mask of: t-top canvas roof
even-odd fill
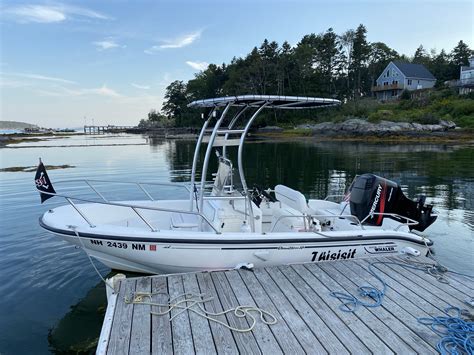
[[[191,108],[216,107],[221,107],[229,105],[234,106],[241,106],[260,107],[267,102],[266,108],[293,109],[303,109],[312,108],[333,106],[341,104],[340,100],[332,99],[310,97],[292,96],[262,95],[241,95],[237,96],[231,96],[193,101],[187,106]]]

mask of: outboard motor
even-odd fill
[[[372,174],[363,174],[355,179],[350,189],[350,204],[351,214],[362,220],[369,216],[364,223],[377,226],[382,225],[384,217],[394,219],[400,222],[406,221],[399,218],[377,214],[375,213],[391,213],[406,217],[418,221],[418,224],[410,226],[410,230],[414,229],[422,232],[436,220],[437,215],[432,215],[432,205],[424,205],[425,200],[425,196],[421,196],[417,202],[410,200],[404,195],[400,186],[394,182]]]

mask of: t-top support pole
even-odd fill
[[[255,224],[251,200],[248,193],[248,188],[247,186],[243,169],[243,165],[242,158],[244,141],[247,134],[253,122],[263,108],[264,108],[270,103],[267,101],[260,106],[249,120],[246,125],[244,131],[241,136],[239,145],[238,150],[238,165],[239,173],[243,189],[244,195],[246,197],[246,201],[249,205],[249,215],[251,231],[255,233]]]
[[[192,169],[191,176],[190,201],[190,211],[192,211],[194,202],[193,202],[195,191],[195,176],[197,167],[197,163],[201,145],[204,135],[209,123],[213,116],[216,111],[216,107],[214,107],[209,114],[207,119],[204,123],[198,138],[195,149],[195,153],[194,153]]]
[[[220,117],[217,121],[214,127],[207,147],[201,175],[201,181],[199,195],[199,211],[203,212],[204,195],[204,191],[205,185],[208,166],[210,157],[212,150],[213,144],[219,128],[229,109],[232,105],[232,102],[228,102],[226,106]]]

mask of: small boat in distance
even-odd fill
[[[284,185],[276,185],[273,189],[249,188],[244,173],[243,150],[246,137],[257,116],[265,109],[291,110],[320,108],[339,105],[339,100],[319,98],[258,95],[243,95],[194,101],[188,106],[208,111],[195,148],[190,182],[186,184],[152,184],[148,185],[178,186],[186,191],[188,199],[156,200],[146,188],[147,183],[132,183],[141,190],[142,196],[132,201],[109,201],[94,186],[94,180],[82,180],[100,197],[99,201],[56,192],[41,162],[34,180],[43,201],[54,196],[63,197],[69,204],[48,210],[40,217],[40,226],[72,244],[81,247],[92,257],[114,269],[146,273],[167,273],[235,268],[243,265],[270,266],[293,263],[330,261],[407,253],[415,255],[427,254],[432,241],[416,233],[425,229],[437,219],[430,205],[424,205],[424,197],[416,202],[406,198],[398,184],[372,174],[366,174],[356,177],[347,194],[335,203],[328,198],[307,200],[302,193]],[[209,163],[214,150],[217,156],[218,168],[211,181],[207,179]],[[207,143],[198,181],[197,176],[201,145]],[[237,148],[237,162],[230,161],[229,150]]]

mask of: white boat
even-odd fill
[[[366,174],[356,177],[343,201],[307,199],[301,192],[280,184],[271,189],[249,188],[245,178],[242,157],[245,139],[254,120],[263,109],[305,109],[326,107],[341,104],[338,100],[321,98],[243,95],[194,101],[188,106],[209,111],[196,144],[190,183],[176,185],[186,191],[187,198],[178,200],[155,200],[145,183],[132,183],[142,191],[139,199],[131,201],[108,201],[94,186],[97,180],[83,180],[101,200],[92,200],[55,192],[41,163],[35,178],[42,200],[55,196],[64,198],[69,204],[49,210],[40,217],[40,226],[72,244],[81,247],[92,257],[114,269],[146,273],[167,273],[235,268],[242,266],[269,266],[292,263],[334,261],[406,253],[417,255],[427,253],[433,241],[417,233],[428,227],[436,218],[430,205],[424,205],[424,199],[415,202],[406,198],[397,184],[372,174]],[[218,168],[211,181],[207,181],[209,162],[214,155],[213,151],[217,152]],[[207,142],[204,158],[201,163],[201,179],[196,180],[201,146]],[[237,146],[237,160],[236,169],[227,152]]]

